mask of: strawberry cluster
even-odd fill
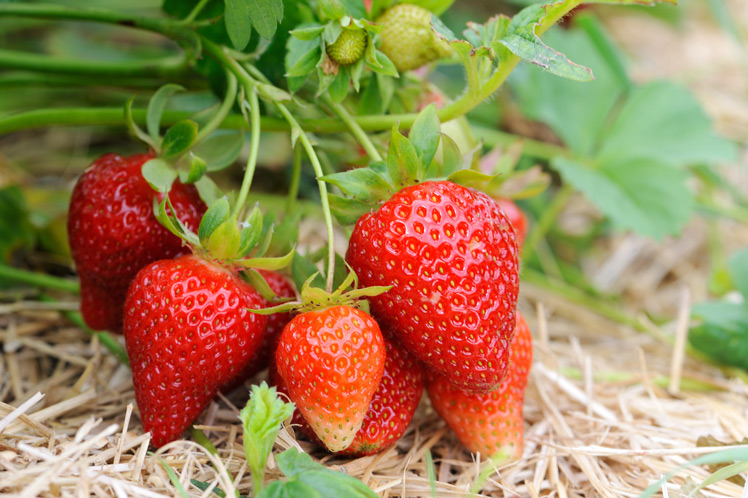
[[[322,178],[342,189],[363,192],[358,182],[365,175],[368,206],[355,220],[345,258],[352,272],[334,293],[311,286],[314,275],[301,287],[298,301],[273,307],[267,292],[283,298],[296,298],[296,291],[287,278],[267,268],[272,258],[247,258],[260,236],[261,216],[255,212],[242,224],[224,197],[207,208],[193,187],[175,181],[166,193],[154,192],[139,171],[152,154],[126,158],[110,155],[97,160],[76,185],[70,210],[69,235],[80,278],[84,318],[91,327],[123,331],[142,423],[157,447],[179,438],[219,391],[228,392],[269,365],[269,380],[295,403],[294,421],[309,438],[333,452],[357,456],[376,453],[394,445],[406,431],[426,388],[432,405],[470,451],[519,457],[522,450],[522,400],[531,358],[531,335],[516,309],[519,286],[519,241],[525,228],[518,209],[506,211],[490,196],[455,182],[479,174],[451,167],[447,158],[426,179],[422,174],[433,161],[440,140],[434,104],[423,112],[408,138],[393,130],[387,163]],[[364,297],[368,300],[369,313],[361,310]]]

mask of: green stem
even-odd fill
[[[279,111],[288,121],[292,128],[298,130],[299,135],[298,139],[306,152],[309,158],[316,176],[320,193],[325,223],[327,231],[328,245],[327,277],[326,286],[326,290],[328,293],[332,292],[335,263],[335,251],[333,221],[327,193],[326,182],[319,179],[324,175],[321,165],[312,145],[307,135],[286,107],[282,104],[276,102],[276,106]]]
[[[55,74],[49,74],[30,72],[18,72],[16,73],[5,73],[0,78],[0,88],[26,88],[32,86],[69,86],[73,87],[90,86],[103,86],[135,88],[157,88],[164,84],[162,80],[154,78],[142,77],[108,77],[102,76],[94,79],[90,78],[81,78],[69,75]]]
[[[156,18],[132,16],[118,12],[100,9],[76,8],[60,5],[36,3],[0,3],[0,18],[14,16],[58,20],[74,20],[99,22],[119,25],[119,26],[136,28],[159,33],[179,41],[195,42],[195,33],[188,29],[180,22],[165,18]]]
[[[72,75],[93,76],[105,76],[112,77],[116,76],[133,77],[156,76],[168,79],[183,74],[188,65],[186,55],[170,56],[160,59],[124,61],[115,62],[71,59],[60,59],[53,57],[31,53],[0,49],[0,68],[25,70]]]
[[[372,160],[377,161],[383,161],[382,157],[372,142],[368,135],[345,108],[343,105],[333,102],[329,96],[325,95],[323,100],[347,126],[352,134],[358,141]]]
[[[300,184],[302,165],[302,149],[298,146],[294,148],[294,156],[293,160],[291,181],[289,186],[289,190],[286,199],[286,213],[293,213],[296,206],[296,202],[298,195]]]
[[[234,217],[242,209],[247,199],[255,170],[258,156],[260,140],[260,118],[259,101],[254,87],[245,87],[248,96],[250,108],[250,126],[251,130],[250,149],[243,180],[234,210]]]
[[[193,9],[187,17],[181,21],[181,24],[188,25],[192,23],[197,17],[210,0],[201,0]]]
[[[235,76],[231,73],[226,71],[228,85],[225,97],[220,107],[214,116],[210,120],[198,133],[195,140],[195,143],[199,143],[203,140],[215,130],[224,122],[236,100],[237,90],[237,81]]]
[[[75,280],[57,277],[41,273],[15,268],[5,265],[0,264],[0,281],[8,281],[29,284],[37,287],[64,291],[77,294],[81,291],[79,285]]]
[[[524,261],[529,261],[536,249],[539,242],[548,232],[575,191],[569,184],[563,184],[548,207],[544,211],[538,221],[533,227],[527,237],[524,244],[522,257]]]
[[[126,124],[122,107],[114,107],[112,108],[65,108],[43,109],[17,113],[8,116],[0,117],[0,134],[48,126],[67,126],[71,125],[82,126],[122,126]],[[160,123],[164,126],[169,126],[179,121],[193,116],[194,112],[165,110]],[[263,130],[270,131],[288,131],[289,127],[285,120],[276,118],[262,117],[261,122]],[[246,129],[247,125],[242,116],[238,115],[228,115],[219,126],[223,129]],[[146,125],[146,109],[132,109],[133,118],[138,125]]]

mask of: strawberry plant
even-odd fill
[[[523,278],[590,302],[600,296],[576,267],[581,254],[598,236],[624,229],[657,239],[678,233],[697,210],[729,212],[700,192],[731,190],[708,166],[735,157],[736,146],[713,131],[709,118],[689,90],[670,82],[635,83],[629,78],[622,56],[594,18],[581,13],[567,30],[546,32],[585,1],[559,0],[456,27],[448,15],[453,0],[165,0],[144,11],[86,4],[0,3],[0,21],[51,22],[45,29],[71,44],[44,56],[14,42],[0,52],[0,81],[67,88],[65,98],[30,108],[22,101],[0,117],[0,134],[52,126],[110,126],[117,137],[128,134],[126,155],[105,151],[79,178],[69,198],[67,242],[57,244],[68,279],[0,264],[0,283],[27,283],[43,289],[80,293],[82,320],[111,351],[130,364],[140,422],[155,448],[181,438],[220,391],[227,394],[268,368],[270,379],[296,406],[282,402],[272,387],[252,385],[252,397],[241,414],[245,455],[252,474],[254,496],[373,496],[373,492],[359,481],[331,471],[294,448],[274,456],[284,478],[265,485],[265,466],[282,422],[292,417],[309,438],[338,455],[368,455],[395,447],[417,410],[424,384],[434,408],[468,450],[493,458],[522,458],[523,399],[532,357],[531,332],[516,308]],[[705,322],[694,329],[692,344],[722,362],[743,366],[745,306],[733,303],[710,303],[694,309]],[[25,250],[53,237],[29,214],[27,193],[14,186],[0,189],[0,259],[21,264]],[[570,198],[580,193],[600,214],[586,234],[568,234],[555,222]],[[499,130],[508,108],[552,134],[553,144]],[[733,279],[744,296],[745,255],[730,264]],[[119,33],[128,43],[95,46],[100,34]],[[459,89],[438,87],[445,75],[457,70]],[[210,449],[203,435],[193,427],[192,434]],[[601,3],[635,3],[628,0],[597,0]],[[300,235],[313,222],[312,237]],[[323,247],[308,242],[319,234]]]

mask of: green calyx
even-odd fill
[[[428,63],[451,55],[452,51],[448,43],[438,37],[431,28],[432,13],[423,7],[411,4],[401,3],[393,6],[384,12],[377,20],[377,24],[383,26],[380,35],[380,49],[393,63],[399,72],[415,69]]]
[[[260,314],[268,315],[279,312],[283,313],[292,311],[300,313],[311,311],[320,311],[335,306],[343,306],[362,307],[362,298],[377,296],[389,290],[392,286],[375,286],[363,288],[358,288],[358,280],[356,275],[349,267],[349,273],[346,278],[336,290],[330,293],[320,288],[311,285],[317,275],[316,273],[310,276],[301,288],[299,301],[286,303],[274,307],[251,311]]]
[[[440,124],[435,104],[430,104],[419,115],[411,128],[408,138],[398,131],[397,125],[393,128],[386,160],[372,163],[367,167],[324,176],[323,180],[339,188],[344,196],[330,195],[330,203],[334,213],[342,224],[353,224],[362,216],[387,200],[395,193],[405,187],[429,180],[437,181],[446,180],[468,186],[475,186],[492,180],[496,177],[476,170],[463,168],[466,161],[454,140],[440,132]]]
[[[194,252],[209,260],[214,261],[225,266],[249,269],[278,270],[288,265],[293,258],[295,250],[291,249],[289,253],[281,257],[264,257],[270,244],[273,233],[273,226],[264,226],[262,212],[255,206],[249,214],[241,217],[243,221],[238,221],[239,216],[232,212],[228,198],[224,196],[214,201],[203,216],[196,234],[182,223],[175,214],[173,206],[167,195],[162,202],[154,201],[154,215],[168,230],[191,246]]]
[[[368,42],[368,36],[366,30],[356,28],[354,24],[351,29],[343,29],[335,42],[327,45],[326,50],[329,57],[336,63],[341,66],[345,66],[350,65],[358,61],[363,55]]]

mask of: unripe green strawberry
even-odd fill
[[[365,31],[359,29],[353,30],[343,29],[342,33],[334,43],[327,45],[327,54],[336,63],[343,66],[353,64],[361,58],[367,45],[367,36]]]
[[[386,11],[378,18],[377,23],[383,26],[380,35],[380,50],[392,61],[399,72],[415,69],[437,59],[449,56],[451,52],[449,45],[438,37],[431,29],[431,12],[423,7],[410,4],[397,4]]]

